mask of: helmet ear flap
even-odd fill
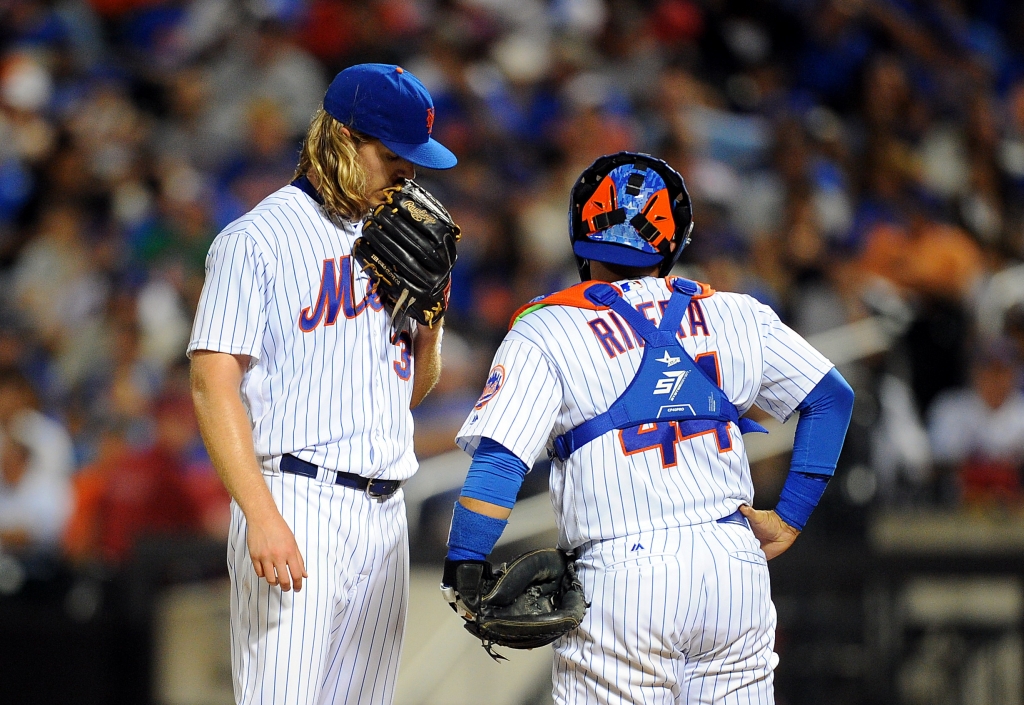
[[[602,160],[609,157],[602,157],[597,160],[586,170],[577,179],[570,192],[568,219],[568,227],[571,247],[583,234],[577,229],[583,227],[582,213],[584,206],[590,199],[603,178],[603,169],[595,169]],[[576,255],[574,250],[574,256],[581,281],[586,281],[590,279],[590,263],[589,259]],[[592,178],[591,174],[602,174]]]
[[[680,240],[678,245],[673,252],[671,257],[666,259],[659,270],[659,276],[663,277],[668,275],[677,262],[683,249],[691,242],[694,224],[691,219],[685,230],[685,233]]]
[[[683,250],[690,244],[694,227],[694,222],[692,218],[692,202],[679,176],[682,188],[680,201],[673,211],[675,216],[677,229],[676,238],[676,246],[672,253],[662,264],[659,270],[659,276],[667,276],[678,261]]]

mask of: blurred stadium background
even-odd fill
[[[1008,0],[0,0],[0,703],[230,704],[224,548],[228,501],[202,448],[191,409],[183,351],[202,282],[205,253],[216,231],[291,178],[299,140],[333,73],[355,62],[398,62],[425,81],[438,108],[435,135],[461,158],[454,171],[420,176],[451,210],[465,234],[455,272],[441,384],[416,414],[421,473],[407,486],[414,560],[412,600],[399,703],[549,703],[548,651],[515,653],[505,665],[493,665],[441,602],[436,589],[452,502],[469,462],[451,440],[479,391],[510,314],[522,302],[575,281],[564,224],[570,180],[597,155],[627,149],[654,152],[682,171],[695,201],[696,231],[678,272],[764,301],[836,361],[858,394],[853,421],[837,474],[798,544],[770,566],[779,616],[777,694],[779,704],[1019,705],[1024,702],[1024,398],[1020,373],[1024,331],[1024,6]],[[544,465],[529,476],[498,557],[553,541]],[[759,506],[772,507],[786,472],[791,429],[778,428],[750,449]]]

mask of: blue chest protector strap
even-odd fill
[[[636,375],[622,395],[603,413],[555,438],[553,455],[564,462],[576,450],[611,430],[632,428],[644,424],[675,421],[682,437],[715,430],[721,447],[729,447],[728,423],[736,423],[742,433],[768,431],[751,419],[740,418],[738,411],[715,382],[685,351],[676,336],[693,296],[700,292],[699,285],[684,279],[674,279],[673,291],[658,327],[629,304],[609,284],[596,284],[586,289],[585,296],[595,303],[608,307],[621,316],[646,343],[644,353]]]

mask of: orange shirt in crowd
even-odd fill
[[[218,496],[207,487],[208,483],[193,483],[185,469],[175,456],[158,446],[142,452],[116,452],[103,457],[73,477],[75,502],[72,517],[65,532],[64,543],[66,554],[74,560],[101,559],[114,565],[128,558],[137,539],[144,535],[183,533],[209,533],[208,501],[227,506],[226,492],[221,488]]]
[[[859,262],[863,271],[883,277],[899,287],[921,294],[953,299],[965,297],[984,272],[983,255],[978,245],[961,228],[934,222],[926,222],[910,229],[887,223],[878,224],[868,233]]]

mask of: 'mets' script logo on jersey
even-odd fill
[[[375,311],[379,311],[384,307],[375,291],[371,290],[356,303],[354,293],[355,282],[351,255],[344,255],[337,264],[334,258],[323,260],[319,292],[313,305],[303,308],[299,314],[298,325],[303,332],[312,332],[322,323],[326,326],[334,325],[340,312],[344,314],[345,318],[352,319],[364,312],[368,306]]]

